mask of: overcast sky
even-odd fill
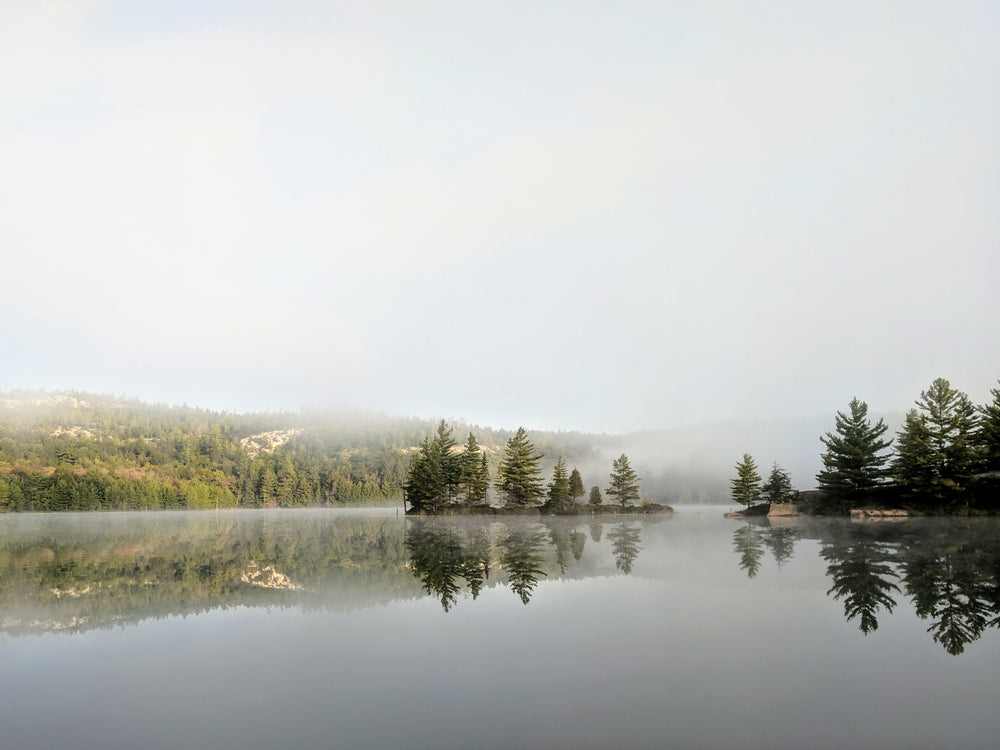
[[[618,431],[731,418],[831,414],[857,395],[878,412],[908,408],[934,377],[944,376],[980,404],[1000,377],[1000,8],[997,2],[556,2],[88,1],[3,0],[0,11],[0,388],[82,389],[234,411],[335,403],[415,416],[464,418],[479,424]]]

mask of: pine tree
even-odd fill
[[[488,487],[488,474],[485,463],[486,457],[481,451],[474,435],[470,431],[464,452],[459,457],[460,471],[459,488],[465,499],[467,505],[479,504],[486,498]]]
[[[416,511],[429,512],[436,512],[453,499],[461,478],[462,465],[459,457],[451,451],[454,444],[451,428],[442,420],[433,439],[425,438],[419,450],[412,458],[404,487],[406,498]]]
[[[525,429],[521,426],[515,435],[507,442],[495,485],[510,504],[522,506],[534,504],[545,494],[537,462],[544,456],[535,452],[535,448],[528,438]]]
[[[575,466],[569,477],[569,494],[571,499],[575,504],[576,498],[581,497],[586,493],[581,475]]]
[[[552,480],[548,486],[548,499],[545,505],[546,509],[551,510],[562,510],[570,503],[570,486],[564,459],[560,455],[554,468]]]
[[[591,488],[589,495],[589,503],[593,505],[600,505],[603,503],[603,499],[600,488],[596,485]]]
[[[779,464],[774,463],[771,474],[762,487],[762,498],[765,502],[778,504],[792,502],[797,494],[792,487],[789,473],[777,465]]]
[[[992,403],[979,407],[979,426],[975,436],[976,443],[980,453],[980,467],[983,471],[992,472],[1000,471],[1000,389],[990,389],[993,399]]]
[[[746,505],[748,509],[761,498],[761,477],[758,472],[754,459],[748,454],[744,454],[742,460],[736,464],[737,477],[731,481],[731,496],[735,502]]]
[[[900,433],[896,460],[893,465],[894,478],[910,496],[927,501],[947,504],[956,502],[966,495],[968,479],[977,469],[975,438],[978,431],[976,409],[966,395],[952,388],[947,379],[937,378],[917,401],[917,409],[908,413],[905,425]]]
[[[866,403],[855,398],[850,403],[850,417],[838,411],[836,417],[836,434],[828,432],[821,440],[827,448],[821,458],[825,468],[816,475],[819,488],[839,498],[848,499],[859,499],[881,483],[889,472],[884,468],[889,456],[881,453],[891,445],[891,440],[881,440],[882,436],[888,428],[881,419],[873,426],[867,416],[868,408]]]
[[[639,479],[636,473],[632,468],[626,455],[622,454],[619,458],[613,461],[613,469],[610,476],[611,481],[606,493],[623,507],[639,500]]]

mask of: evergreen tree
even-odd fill
[[[464,496],[467,505],[479,504],[485,500],[488,488],[488,473],[485,454],[481,452],[474,435],[470,431],[464,452],[460,455],[460,479],[459,483],[460,491]]]
[[[979,408],[979,426],[975,436],[977,446],[980,453],[982,471],[993,472],[1000,471],[1000,389],[990,389],[993,399],[992,403]]]
[[[896,483],[904,486],[904,491],[909,497],[926,498],[931,495],[935,483],[932,456],[930,433],[924,420],[915,409],[911,409],[906,416],[903,427],[897,434],[896,456],[892,465],[893,478]]]
[[[450,501],[454,499],[460,481],[462,468],[461,458],[453,450],[456,444],[452,434],[452,428],[442,419],[438,426],[436,435],[434,439],[435,448],[440,458],[445,488],[446,497]]]
[[[966,495],[968,478],[976,471],[977,456],[975,437],[977,430],[976,409],[966,395],[952,388],[947,379],[937,378],[917,401],[917,408],[908,414],[903,430],[899,435],[897,458],[893,465],[894,477],[910,496],[929,502],[954,503]]]
[[[626,455],[622,454],[619,458],[613,461],[613,469],[610,476],[611,482],[607,490],[607,494],[624,507],[640,499],[637,473],[632,468]]]
[[[576,498],[581,497],[585,494],[585,489],[579,471],[574,467],[569,478],[569,494],[571,499],[575,504]]]
[[[595,485],[591,489],[589,495],[589,503],[595,505],[601,505],[603,502],[601,491],[599,487]]]
[[[570,485],[567,473],[567,468],[564,460],[560,455],[554,468],[552,480],[548,487],[548,499],[544,507],[550,510],[562,510],[570,503]]]
[[[407,499],[415,510],[425,512],[436,512],[452,500],[461,477],[462,464],[459,458],[451,451],[454,444],[451,428],[442,420],[433,439],[425,438],[419,450],[412,458],[407,478],[404,486]]]
[[[850,417],[838,411],[836,417],[836,434],[828,432],[821,440],[826,447],[822,460],[825,468],[816,475],[819,488],[839,498],[852,500],[861,498],[881,483],[888,473],[884,467],[889,457],[881,452],[890,446],[891,440],[880,439],[888,428],[881,419],[873,426],[867,416],[868,408],[866,403],[855,398],[850,403]]]
[[[761,477],[758,472],[754,459],[748,454],[744,454],[742,460],[736,465],[737,477],[731,481],[731,496],[735,502],[746,505],[748,509],[761,498]]]
[[[545,494],[537,462],[544,456],[535,453],[535,448],[528,438],[525,429],[521,426],[515,435],[507,441],[495,485],[509,504],[522,506],[534,504]]]
[[[762,498],[765,502],[772,503],[783,503],[792,502],[795,498],[797,494],[792,487],[790,476],[786,471],[774,463],[771,474],[762,487]]]

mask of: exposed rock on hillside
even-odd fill
[[[290,441],[295,436],[303,431],[300,429],[289,429],[285,430],[274,430],[249,436],[241,439],[240,444],[252,459],[264,453],[273,453],[276,449]]]

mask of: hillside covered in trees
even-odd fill
[[[14,392],[0,395],[0,511],[30,511],[335,506],[400,502],[412,456],[437,427],[435,421],[384,416],[361,412],[308,410],[297,412],[238,414],[145,403],[133,399],[83,393]],[[588,439],[578,433],[532,433],[533,440],[547,456],[562,455],[573,461],[594,461],[598,454]],[[514,432],[475,427],[489,472],[496,471],[502,447]]]

